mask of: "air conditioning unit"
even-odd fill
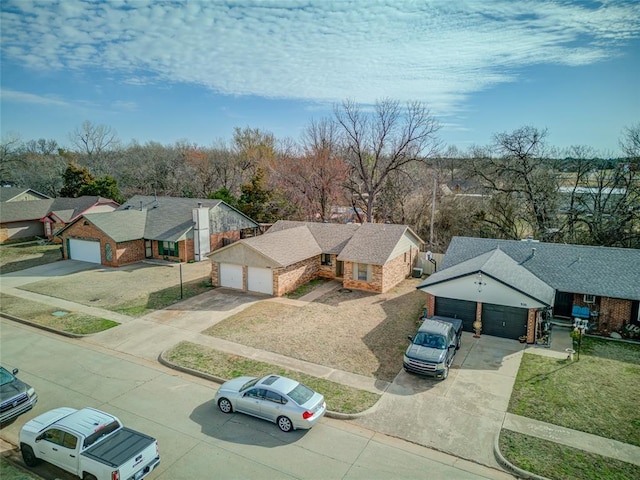
[[[415,278],[421,278],[423,273],[423,269],[421,268],[417,268],[417,267],[412,269],[412,276]]]
[[[595,303],[595,296],[593,295],[584,294],[583,299],[584,303],[590,304]]]

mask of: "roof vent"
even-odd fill
[[[202,202],[198,202],[198,208],[201,208],[202,206]]]

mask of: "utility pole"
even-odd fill
[[[430,224],[430,232],[429,249],[433,252],[434,221],[436,202],[437,177],[434,175],[433,182],[432,204]]]

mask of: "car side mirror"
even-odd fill
[[[19,371],[18,368],[14,368],[12,372],[12,373],[14,376],[18,374]]]
[[[410,342],[413,342],[413,337],[411,336],[409,336],[407,337]]]

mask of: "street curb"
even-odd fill
[[[166,350],[161,352],[158,358],[159,363],[169,368],[214,382],[220,384],[222,384],[228,380],[208,374],[186,367],[175,364],[164,357]],[[328,410],[325,412],[325,416],[336,419],[347,420],[359,418],[376,407],[377,401],[375,405],[366,411],[352,414],[347,414]]]
[[[505,458],[502,454],[500,450],[499,444],[499,440],[500,434],[495,436],[494,445],[494,455],[498,463],[509,472],[514,473],[517,477],[522,479],[539,480],[551,480],[546,477],[540,476],[522,469],[514,465]]]
[[[71,338],[81,338],[89,336],[94,334],[77,334],[60,330],[27,320],[4,313],[0,312],[0,317],[1,317],[36,328]]]

